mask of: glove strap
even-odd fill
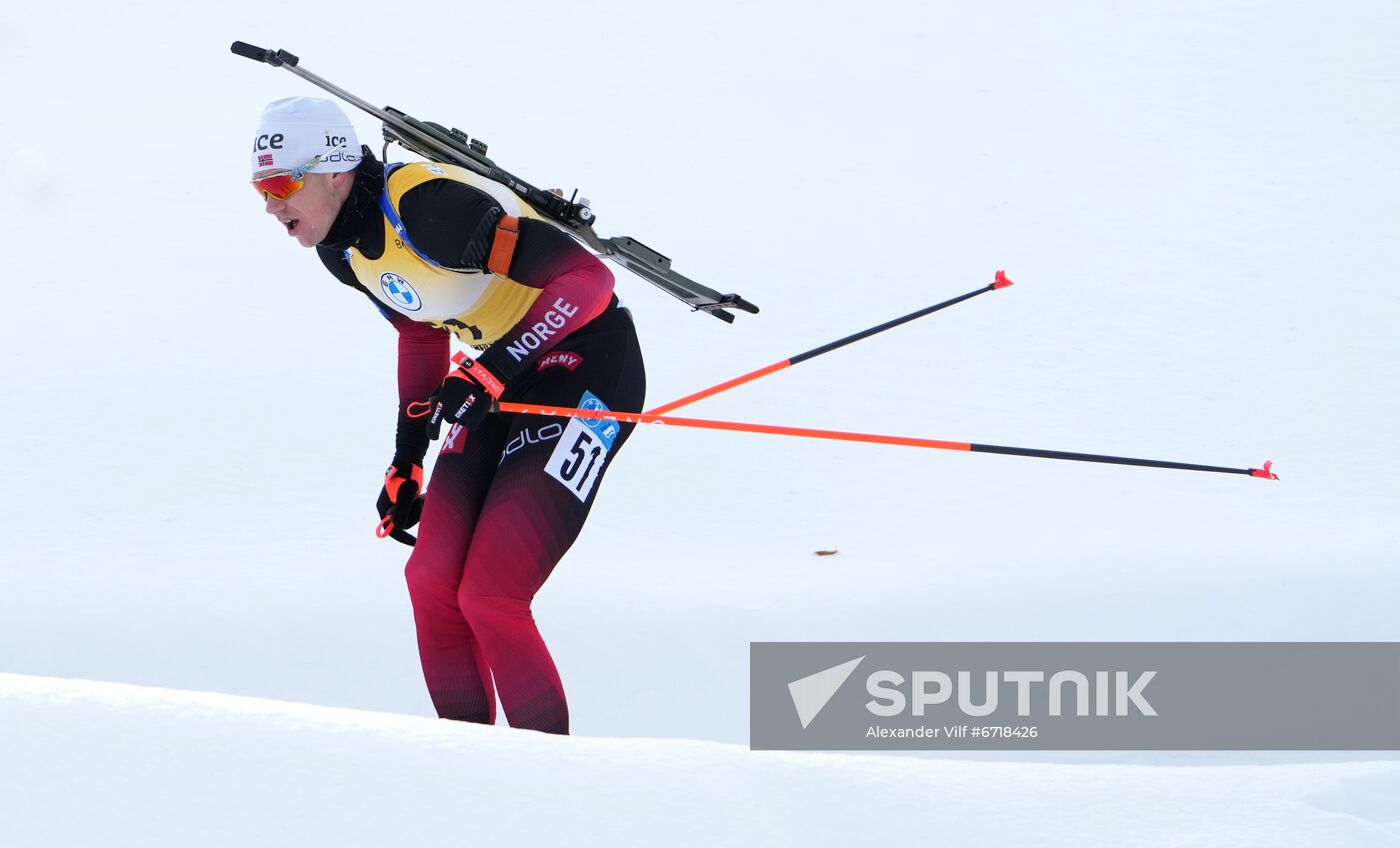
[[[461,371],[468,375],[484,388],[493,400],[498,399],[505,389],[504,384],[493,374],[476,360],[472,360],[460,351],[453,356],[453,361]]]

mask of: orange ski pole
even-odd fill
[[[1267,479],[1279,479],[1271,470],[1272,461],[1266,462],[1262,468],[1238,468],[1134,458],[908,437],[668,416],[648,412],[634,413],[503,402],[493,408],[502,412],[615,421],[626,423],[651,423],[687,427],[903,446],[1078,461],[1246,475]]]

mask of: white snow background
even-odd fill
[[[0,316],[0,456],[8,495],[0,526],[0,844],[368,844],[480,836],[515,842],[830,843],[935,836],[996,845],[1400,845],[1400,760],[1381,754],[779,755],[747,752],[749,641],[1397,640],[1397,561],[1400,166],[1400,7],[1391,2],[1007,2],[692,4],[51,3],[26,7],[6,20],[0,219],[9,296]],[[499,164],[531,181],[592,197],[603,235],[632,235],[672,257],[679,271],[763,307],[731,326],[695,313],[622,270],[616,276],[643,338],[652,406],[987,283],[1000,267],[1018,284],[695,405],[686,415],[1242,466],[1273,460],[1281,481],[657,427],[641,428],[613,467],[586,530],[534,604],[568,689],[575,739],[435,722],[419,673],[399,545],[373,539],[374,499],[393,446],[395,337],[385,321],[286,236],[246,186],[248,143],[266,101],[321,92],[291,74],[229,54],[233,39],[297,53],[306,67],[366,99],[482,136]],[[354,111],[361,140],[379,148],[377,123]]]

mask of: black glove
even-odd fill
[[[489,411],[492,401],[499,396],[503,388],[502,383],[481,365],[459,353],[453,358],[458,364],[447,376],[437,391],[428,399],[432,409],[427,426],[429,440],[438,439],[442,424],[459,425],[470,431],[482,422]]]
[[[377,507],[381,520],[375,533],[381,538],[391,538],[411,546],[415,544],[417,538],[405,531],[419,523],[423,507],[423,468],[419,464],[402,460],[396,456],[392,465],[386,470],[384,484],[377,501]]]

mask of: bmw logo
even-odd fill
[[[400,275],[385,272],[381,277],[380,281],[382,290],[389,301],[403,310],[415,312],[421,309],[422,301],[415,289],[404,279]]]

